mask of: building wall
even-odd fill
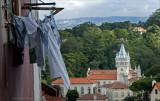
[[[41,68],[38,67],[36,62],[33,66],[34,66],[33,70],[34,68],[34,101],[41,101],[42,96],[40,95],[42,95],[41,92],[42,91],[41,86]]]
[[[5,17],[5,10],[1,8],[0,9],[0,22],[1,22],[0,24],[2,24],[0,30],[0,71],[2,74],[0,73],[0,81],[1,79],[0,85],[2,85],[0,91],[0,97],[1,101],[23,101],[25,100],[30,101],[34,101],[34,84],[33,69],[33,65],[30,64],[29,57],[29,49],[27,46],[24,50],[24,61],[23,65],[15,66],[14,65],[13,61],[16,56],[14,54],[14,47],[12,44],[8,43],[8,35],[9,29],[7,28],[5,28],[5,23],[6,21],[4,17]],[[19,14],[25,17],[28,12],[28,10],[21,10],[21,4],[23,6],[24,3],[30,3],[30,0],[15,0],[19,2],[17,6],[18,7],[20,8],[19,11],[20,11]],[[4,5],[4,0],[0,0],[0,4],[3,5]],[[3,49],[2,46],[2,41],[3,43]],[[3,61],[3,66],[2,63],[2,59]],[[2,28],[2,32],[1,34],[1,30]],[[2,13],[1,11],[2,9]],[[3,56],[3,60],[2,58]]]
[[[99,93],[103,92],[101,91],[101,87],[104,85],[104,81],[106,84],[110,84],[116,82],[118,80],[93,80],[97,82],[97,92]],[[98,83],[98,81],[100,83],[100,87]]]
[[[79,98],[80,97],[82,96],[81,93],[81,87],[84,87],[84,94],[83,95],[86,94],[88,94],[88,87],[92,88],[91,89],[90,93],[93,94],[94,93],[93,89],[94,89],[95,86],[96,88],[96,83],[94,84],[71,84],[70,86],[70,90],[74,90],[74,87],[77,87],[77,90],[79,94]],[[51,84],[54,85],[60,85],[58,86],[63,87],[64,91],[64,93],[63,97],[66,97],[67,91],[68,91],[64,85],[65,84]],[[63,93],[63,92],[62,91],[62,93]]]
[[[2,25],[1,20],[3,19],[0,19],[0,99],[3,101],[4,101],[4,94],[5,96],[4,91],[5,91],[4,86],[4,73],[3,70],[4,72],[3,68],[4,70],[3,65],[3,46],[2,33]],[[2,14],[1,9],[0,7],[0,18],[2,18]],[[1,8],[1,4],[2,0],[0,0],[0,6]]]
[[[155,85],[151,92],[151,101],[157,101],[155,100],[157,97],[157,100],[160,100],[160,91],[158,90],[157,85],[156,87]],[[158,94],[155,94],[155,89],[157,89],[158,91]]]
[[[131,97],[132,95],[133,97],[133,92],[129,89],[111,89],[102,87],[102,94],[107,96],[109,101],[113,100],[111,101],[118,101],[116,100],[120,101],[124,100],[126,96],[127,98],[128,94],[129,91]],[[115,93],[116,93],[117,91],[118,95],[117,97]],[[122,92],[124,92],[124,96],[122,96]]]
[[[100,82],[100,86],[103,86],[105,81],[106,84],[110,84],[116,82],[118,80],[93,80],[96,81],[98,82],[96,83]]]

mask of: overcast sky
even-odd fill
[[[57,19],[66,19],[84,17],[100,17],[117,16],[138,16],[142,17],[146,16],[148,17],[153,12],[157,9],[160,8],[160,0],[41,0],[47,3],[48,2],[56,2],[56,7],[61,7],[65,8],[54,17]],[[40,17],[42,19],[46,13],[47,16],[49,13],[49,11],[40,11]]]

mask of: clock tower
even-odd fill
[[[116,61],[117,75],[117,81],[124,83],[126,83],[127,85],[128,80],[127,82],[128,78],[130,68],[131,70],[130,59],[129,52],[126,52],[125,49],[124,45],[122,42],[120,50],[116,55],[115,61]]]

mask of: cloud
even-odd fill
[[[64,10],[58,13],[55,17],[57,19],[65,19],[83,17],[100,17],[117,16],[149,16],[154,11],[159,8],[160,8],[160,1],[158,0],[42,0],[45,2],[56,2],[56,7],[64,7]],[[40,14],[42,19],[44,14],[49,14],[49,12],[47,11],[41,11]]]

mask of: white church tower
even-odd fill
[[[130,60],[129,51],[128,54],[125,50],[124,45],[122,42],[120,50],[116,55],[115,62],[116,60],[117,74],[117,81],[124,83],[126,83],[127,85],[128,81],[128,77],[130,68],[131,70]]]

